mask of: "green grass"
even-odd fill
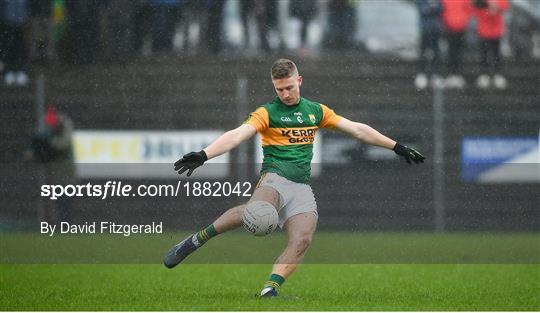
[[[536,265],[483,265],[479,264],[429,265],[415,264],[359,265],[303,265],[281,289],[281,297],[274,299],[258,299],[255,295],[259,290],[270,269],[268,265],[245,265],[189,264],[170,270],[158,265],[67,265],[5,265],[0,265],[0,310],[178,310],[367,310],[385,311],[394,310],[494,310],[498,311],[515,310],[540,310],[540,267]]]
[[[305,260],[308,264],[408,264],[412,263],[447,264],[467,263],[486,264],[540,264],[540,234],[535,233],[370,233],[317,231]],[[52,237],[33,233],[0,233],[1,248],[0,263],[18,264],[22,263],[53,264],[63,263],[72,264],[88,263],[93,264],[159,264],[163,255],[172,245],[185,237],[188,233],[170,233],[151,235],[135,235],[128,237],[120,235],[56,235]],[[277,232],[267,237],[253,237],[241,229],[221,236],[208,242],[204,247],[186,261],[193,264],[265,264],[272,263],[288,241],[284,232]]]
[[[255,296],[270,273],[271,264],[286,243],[286,236],[281,232],[262,238],[256,238],[240,231],[224,235],[209,242],[177,268],[170,270],[159,264],[165,251],[187,233],[139,236],[67,235],[50,237],[29,233],[0,233],[0,310],[86,310],[144,310],[148,311],[211,310],[305,310],[326,311],[353,310],[357,311],[422,310],[460,310],[473,311],[540,310],[540,236],[536,233],[387,233],[317,232],[304,263],[282,288],[278,299],[260,299]]]

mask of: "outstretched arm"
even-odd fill
[[[397,155],[404,157],[407,162],[411,164],[411,160],[417,163],[423,163],[425,157],[415,150],[400,144],[382,134],[368,125],[361,123],[351,121],[342,117],[336,125],[336,128],[365,143],[393,150]]]
[[[336,128],[367,144],[373,145],[386,148],[391,150],[396,146],[396,141],[390,139],[368,125],[361,123],[351,121],[345,118],[341,118],[339,122],[337,123]]]
[[[252,137],[257,132],[254,126],[247,124],[243,124],[235,129],[228,131],[222,135],[207,147],[198,152],[191,152],[185,155],[174,164],[174,170],[181,174],[187,171],[187,176],[190,176],[196,168],[204,164],[207,160],[228,152],[236,147],[242,142]]]
[[[208,159],[213,158],[230,151],[235,148],[241,143],[256,134],[256,128],[249,124],[243,124],[235,129],[228,131],[222,135],[207,147],[203,150],[206,154]]]

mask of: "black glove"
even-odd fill
[[[415,149],[399,144],[401,143],[396,143],[395,148],[394,146],[393,151],[398,155],[404,157],[407,162],[407,163],[411,164],[411,160],[417,164],[419,163],[423,163],[425,159],[425,157],[417,151]]]
[[[174,163],[174,170],[178,172],[178,174],[182,174],[188,170],[187,174],[188,178],[193,172],[196,168],[204,164],[208,159],[206,154],[204,150],[197,152],[191,152],[185,155],[179,160]]]

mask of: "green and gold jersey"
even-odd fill
[[[296,106],[288,106],[283,104],[277,96],[270,102],[260,107],[249,115],[249,117],[244,123],[254,126],[261,136],[264,158],[261,173],[272,172],[297,183],[309,183],[311,170],[311,162],[313,154],[313,144],[317,128],[334,128],[341,118],[325,105],[302,98]]]

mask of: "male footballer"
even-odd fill
[[[168,251],[164,259],[165,267],[172,268],[213,237],[241,226],[244,209],[255,201],[266,201],[273,205],[278,212],[279,218],[279,226],[286,229],[288,236],[288,244],[273,266],[271,274],[260,293],[262,297],[278,296],[278,289],[293,272],[302,261],[316,228],[318,217],[316,202],[311,188],[309,184],[315,134],[319,128],[335,128],[365,143],[392,150],[408,162],[421,163],[425,158],[415,150],[400,144],[367,125],[349,120],[338,115],[325,105],[300,97],[300,89],[303,80],[295,64],[287,59],[279,59],[272,65],[271,76],[277,97],[255,110],[241,126],[225,133],[201,151],[188,153],[175,163],[175,170],[180,174],[186,172],[189,177],[196,168],[204,164],[207,160],[228,152],[258,132],[261,136],[264,158],[259,182],[251,198],[247,203],[232,208],[225,212],[209,226],[183,240]]]

